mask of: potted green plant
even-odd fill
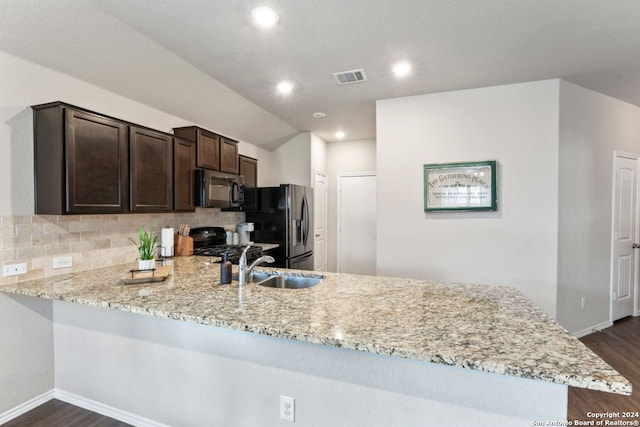
[[[152,224],[149,232],[146,231],[143,226],[138,230],[139,244],[129,237],[129,239],[137,248],[139,253],[138,264],[138,270],[147,270],[155,268],[155,263],[154,254],[158,246],[158,236],[153,233],[154,229],[154,225]]]

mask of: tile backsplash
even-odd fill
[[[244,214],[237,212],[222,212],[218,209],[208,209],[200,208],[193,213],[134,214],[114,215],[40,215],[0,216],[0,250],[2,265],[21,263],[27,263],[28,274],[9,277],[0,277],[0,284],[5,284],[68,273],[135,261],[137,257],[136,247],[127,239],[130,237],[137,241],[137,231],[142,225],[148,230],[153,223],[156,231],[165,226],[173,227],[177,230],[179,224],[186,223],[192,227],[203,226],[232,226],[243,221]],[[71,255],[73,264],[72,268],[52,269],[53,258]]]

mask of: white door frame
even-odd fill
[[[340,263],[341,257],[340,232],[341,232],[342,220],[340,216],[341,209],[341,205],[340,201],[341,197],[341,187],[342,181],[340,180],[344,177],[353,177],[372,176],[377,177],[376,172],[360,172],[356,173],[341,173],[337,175],[337,224],[335,236],[336,240],[337,248],[336,253],[337,257],[336,264],[336,268],[337,272],[341,272],[341,267]]]
[[[615,280],[614,276],[615,248],[615,220],[616,176],[616,158],[623,157],[636,160],[637,167],[636,180],[636,220],[635,241],[639,242],[640,224],[639,218],[640,212],[640,172],[640,155],[621,151],[614,151],[613,156],[612,189],[611,209],[610,258],[610,278],[609,301],[609,321],[611,325],[613,321],[613,300],[614,284]],[[633,298],[634,305],[633,312],[634,317],[640,315],[638,300],[639,262],[640,258],[637,249],[634,252],[634,261],[635,266]]]

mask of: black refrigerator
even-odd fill
[[[314,266],[313,261],[313,190],[307,187],[290,184],[283,184],[278,187],[262,187],[255,189],[256,205],[252,211],[246,212],[246,221],[254,223],[253,239],[260,243],[276,243],[280,246],[273,252],[269,252],[275,259],[273,266],[287,268],[303,270],[313,270]]]

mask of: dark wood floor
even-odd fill
[[[602,413],[607,412],[640,412],[640,317],[629,317],[616,322],[614,326],[599,332],[593,333],[580,340],[630,381],[633,386],[632,396],[625,396],[570,387],[568,398],[568,420],[591,420],[595,418],[586,416],[590,412]],[[640,417],[635,416],[625,418],[620,417],[615,420],[640,421]]]
[[[4,424],[3,427],[108,427],[131,427],[130,425],[69,404],[55,399],[49,401],[30,411]]]

